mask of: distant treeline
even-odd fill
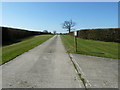
[[[9,43],[13,42],[11,43],[16,42],[17,42],[21,39],[24,38],[35,35],[49,34],[50,34],[52,33],[47,33],[35,31],[30,31],[21,29],[11,28],[6,27],[2,27],[2,29],[1,28],[0,30],[2,30],[2,42],[3,45]]]
[[[76,36],[84,39],[86,39],[97,40],[109,42],[119,42],[120,44],[120,28],[110,28],[108,29],[90,29],[78,30],[77,32],[78,36]],[[69,35],[74,35],[74,32],[70,32]]]

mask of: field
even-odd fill
[[[2,60],[0,57],[0,64],[4,64],[4,63],[9,61],[19,55],[33,48],[47,40],[53,36],[54,35],[35,35],[37,36],[32,36],[28,38],[20,40],[22,41],[20,42],[9,45],[4,46],[0,48],[0,51],[2,48]]]
[[[110,58],[117,59],[119,58],[120,60],[120,57],[118,57],[118,45],[120,45],[119,43],[111,42],[98,41],[94,40],[89,40],[78,38],[77,39],[77,47],[78,45],[77,49],[77,52],[75,52],[74,47],[74,37],[69,35],[61,35],[62,40],[66,49],[68,53],[74,53],[87,55],[96,56]]]

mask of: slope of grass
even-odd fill
[[[19,55],[33,48],[47,40],[53,36],[54,35],[36,35],[38,36],[33,36],[29,38],[24,39],[20,42],[9,45],[7,45],[0,48],[1,49],[2,48],[2,59],[0,60],[0,64],[4,64],[4,63],[9,61]]]
[[[117,59],[119,58],[120,60],[120,57],[118,57],[118,45],[120,45],[120,43],[110,42],[97,41],[93,40],[89,40],[78,38],[77,39],[77,52],[75,52],[74,47],[74,37],[69,35],[61,35],[61,37],[65,47],[69,53],[74,53],[87,55],[96,56],[110,58]]]

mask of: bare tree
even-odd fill
[[[69,34],[72,28],[73,27],[77,24],[71,20],[69,21],[64,21],[64,24],[63,22],[62,27],[65,29],[69,29],[66,31],[69,31]]]

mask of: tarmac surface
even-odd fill
[[[61,36],[55,36],[40,45],[26,52],[19,56],[7,63],[3,65],[2,66],[2,88],[81,88],[83,87],[82,83],[79,78],[77,73],[76,72],[72,62],[71,61],[68,54],[67,54],[60,37]]]
[[[87,83],[87,88],[118,88],[118,60],[116,59],[104,58],[92,56],[89,56],[77,54],[71,54],[71,56],[74,60],[75,61],[77,66],[79,69],[79,71],[82,75],[86,81]]]
[[[103,58],[99,57],[82,55],[78,54],[67,54],[59,35],[57,35],[46,41],[40,45],[26,52],[12,60],[5,64],[0,66],[0,71],[2,67],[2,72],[0,72],[0,74],[2,77],[2,88],[84,88],[83,84],[79,77],[77,72],[72,62],[73,60],[74,63],[79,70],[79,71],[84,79],[85,79],[87,88],[118,88],[118,61],[117,59]],[[71,62],[71,57],[72,59],[72,61]],[[1,86],[1,81],[0,84]]]

